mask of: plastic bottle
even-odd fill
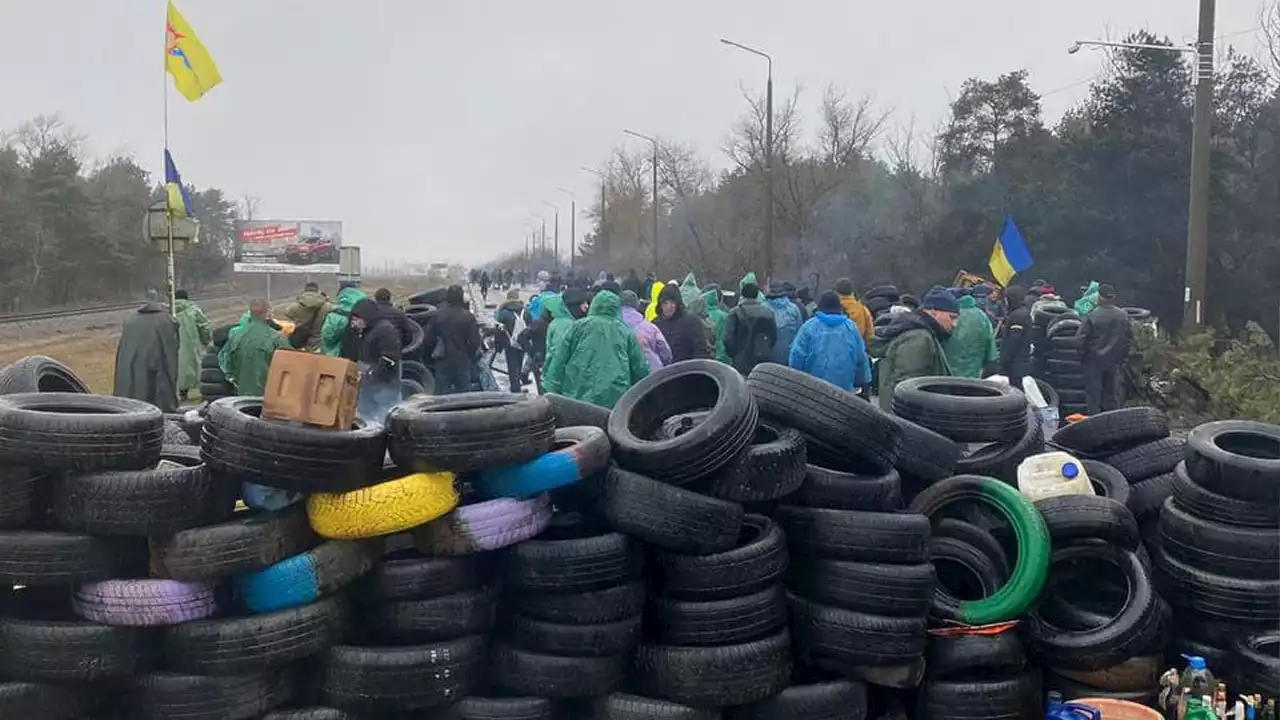
[[[1197,697],[1189,697],[1186,702],[1186,705],[1182,720],[1217,720],[1216,714],[1211,710],[1203,705],[1202,699]]]
[[[1181,696],[1188,699],[1183,707],[1189,707],[1192,699],[1202,705],[1201,698],[1211,695],[1216,687],[1216,681],[1212,674],[1206,666],[1204,658],[1199,656],[1191,656],[1183,654],[1188,663],[1180,675],[1179,684]],[[1185,712],[1180,712],[1179,716],[1184,720],[1188,717]],[[1210,709],[1210,718],[1214,717]]]
[[[1078,459],[1068,453],[1057,451],[1034,455],[1025,459],[1018,465],[1018,489],[1033,502],[1047,498],[1068,495],[1095,495],[1093,487],[1084,468]]]
[[[1051,691],[1048,696],[1045,716],[1045,720],[1102,720],[1101,712],[1096,708],[1076,703],[1064,703],[1061,694],[1056,691]]]

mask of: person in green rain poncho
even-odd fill
[[[679,288],[682,300],[686,308],[692,308],[694,301],[702,295],[701,289],[698,285],[696,278],[693,272],[688,272]]]
[[[209,321],[201,309],[190,299],[186,290],[176,290],[175,316],[178,327],[179,340],[178,357],[178,380],[177,387],[179,400],[187,401],[190,390],[198,388],[200,381],[201,357],[212,341],[212,335]]]
[[[719,285],[713,283],[704,288],[701,298],[705,304],[705,316],[712,323],[714,330],[714,359],[727,364],[731,362],[724,345],[724,333],[727,313],[723,306],[721,293]]]
[[[219,358],[224,374],[240,395],[259,396],[263,394],[272,357],[276,349],[291,349],[289,341],[270,320],[270,305],[265,299],[255,299],[251,304],[247,317],[228,333],[228,340],[221,350]]]
[[[335,357],[340,354],[342,339],[350,323],[350,312],[358,301],[367,297],[366,293],[358,287],[349,286],[339,290],[334,307],[325,318],[321,330],[321,341],[324,354]]]
[[[633,331],[621,318],[621,301],[612,291],[602,290],[591,300],[587,316],[574,322],[568,329],[557,352],[549,358],[543,383],[548,391],[610,409],[630,387],[648,375],[650,369]]]
[[[981,378],[984,369],[995,364],[998,358],[993,328],[989,318],[977,305],[976,299],[971,296],[964,296],[958,299],[959,314],[949,337],[944,344],[947,360],[954,377]]]

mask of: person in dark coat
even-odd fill
[[[1022,391],[1022,379],[1031,372],[1031,335],[1032,323],[1029,300],[1034,301],[1033,296],[1029,296],[1026,290],[1020,286],[1008,286],[1003,294],[1006,305],[1006,314],[1002,327],[1000,350],[1000,366],[1003,372],[1007,376],[1012,387]]]
[[[390,410],[401,398],[402,345],[399,332],[391,319],[383,316],[376,302],[366,298],[357,302],[350,312],[350,343],[345,336],[341,356],[359,363],[361,378],[356,415],[367,422],[382,422]]]
[[[392,294],[388,288],[379,288],[374,295],[374,300],[376,304],[381,318],[389,321],[396,331],[401,343],[401,348],[407,347],[413,341],[415,334],[412,326],[417,323],[407,317],[404,312],[395,306],[392,301]]]
[[[696,358],[711,358],[711,349],[707,341],[707,334],[701,319],[686,310],[679,286],[667,285],[660,292],[658,298],[659,307],[654,323],[662,333],[671,349],[673,363]]]
[[[1113,285],[1104,283],[1099,287],[1098,305],[1084,317],[1076,335],[1080,342],[1083,358],[1087,412],[1091,415],[1118,408],[1117,388],[1117,370],[1128,360],[1132,335],[1132,323],[1127,313],[1116,305],[1116,290]]]
[[[516,327],[524,324],[521,316],[524,312],[524,304],[519,298],[519,290],[511,289],[507,293],[505,302],[496,310],[495,319],[504,332],[499,337],[505,340],[504,352],[510,389],[514,394],[522,391],[524,379],[523,367],[524,353],[517,341],[519,334]]]
[[[741,290],[741,301],[727,314],[724,331],[724,347],[734,367],[743,374],[748,374],[758,363],[770,361],[777,338],[777,329],[773,310],[759,302],[759,288],[753,283],[745,283]]]
[[[453,284],[446,291],[445,300],[425,330],[424,346],[430,354],[436,373],[436,392],[440,395],[466,392],[470,390],[473,367],[483,348],[477,322],[465,303],[462,287]]]
[[[645,297],[645,283],[640,279],[636,270],[631,269],[621,285],[623,291],[628,290],[634,293],[639,297]]]
[[[179,330],[168,305],[155,301],[153,291],[148,291],[149,301],[124,322],[116,352],[113,395],[150,402],[164,412],[177,412]]]

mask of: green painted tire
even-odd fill
[[[956,620],[974,626],[1010,620],[1024,612],[1038,596],[1046,579],[1052,549],[1046,525],[1032,502],[1012,486],[993,478],[971,475],[959,475],[933,484],[915,497],[908,512],[924,514],[934,520],[943,508],[959,502],[980,502],[993,508],[1007,519],[1015,534],[1017,546],[1017,561],[1008,582],[985,599],[959,602],[952,617],[938,618]]]

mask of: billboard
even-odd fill
[[[339,251],[342,246],[342,223],[337,221],[294,220],[251,220],[237,223],[234,271],[252,273],[337,273],[339,268]]]

